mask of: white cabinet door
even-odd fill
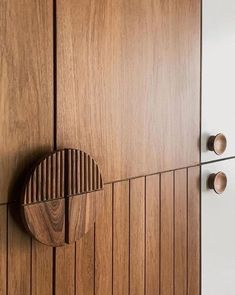
[[[202,140],[201,144],[202,150],[202,162],[205,162],[217,159],[235,156],[235,0],[203,0],[202,19]],[[228,144],[226,152],[222,155],[218,156],[213,152],[207,150],[207,141],[209,136],[218,134],[222,133],[226,136]]]
[[[202,165],[202,172],[201,179],[202,183],[201,206],[201,222],[202,238],[201,243],[202,257],[202,295],[235,295],[235,159],[230,159],[209,164]],[[227,176],[227,187],[223,194],[217,195],[213,190],[209,190],[207,186],[207,179],[210,174],[219,172],[220,171],[224,172]]]

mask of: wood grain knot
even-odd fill
[[[86,233],[87,233],[93,224],[97,215],[99,198],[103,196],[103,182],[99,167],[92,157],[88,154],[82,151],[75,149],[59,150],[48,155],[39,161],[32,169],[23,188],[23,192],[21,202],[21,210],[25,226],[29,233],[36,239],[42,243],[51,246],[61,246],[67,243],[72,243],[79,239]]]

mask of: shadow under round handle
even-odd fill
[[[217,194],[222,194],[225,190],[227,186],[227,178],[226,174],[220,171],[220,172],[214,174],[210,174],[209,178],[208,179],[208,185],[209,189],[213,189]]]
[[[225,152],[227,145],[227,140],[224,134],[220,133],[215,136],[210,136],[208,140],[207,146],[210,151],[214,151],[217,155],[221,155]]]

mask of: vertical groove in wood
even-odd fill
[[[64,178],[65,180],[65,152],[63,149],[60,154],[61,154],[60,160],[61,172],[60,176],[61,186],[60,185],[61,189],[60,187],[61,192],[61,196],[64,197],[65,195]]]
[[[145,250],[145,189],[145,181],[144,177],[130,180],[130,243],[130,294],[140,295],[144,294],[144,282]]]
[[[112,294],[112,184],[104,186],[104,196],[99,198],[98,202],[100,203],[100,214],[96,217],[95,244],[95,294],[97,295]]]
[[[43,169],[42,186],[42,201],[46,201],[47,189],[47,182],[46,184],[47,180],[46,182],[47,176],[47,169],[46,160],[44,160],[42,164]]]
[[[56,196],[60,196],[61,198],[62,194],[60,190],[61,185],[60,184],[60,177],[61,171],[60,160],[61,152],[57,152],[59,153],[56,153]]]
[[[192,168],[188,168],[188,295],[198,295],[200,292],[200,191],[199,193],[200,187],[200,167],[194,167]]]
[[[95,269],[95,259],[94,255],[95,249],[94,230],[94,226],[90,231],[77,242],[76,243],[76,295],[94,295],[95,275],[94,271]]]
[[[84,155],[84,191],[87,191],[87,156],[85,152]]]
[[[0,205],[0,294],[4,295],[7,294],[7,229],[7,205]]]
[[[61,247],[56,248],[56,252],[55,263],[56,267],[55,272],[55,294],[58,295],[74,295],[75,293],[75,268],[76,256],[75,251],[76,245],[74,244],[70,244],[72,245],[68,245]]]
[[[159,295],[159,251],[160,251],[159,246],[159,242],[160,226],[159,222],[160,210],[160,204],[159,200],[160,194],[159,179],[160,179],[159,175],[154,175],[152,176],[147,176],[146,179],[146,294],[150,294]]]
[[[174,265],[175,265],[174,269],[175,277],[175,295],[187,295],[187,169],[183,169],[175,172],[175,224],[174,222],[175,230],[175,261]]]
[[[77,164],[76,159],[76,151],[74,150],[72,150],[72,194],[74,194],[79,193],[76,190],[76,168]]]
[[[42,166],[42,162],[38,167],[38,179],[37,183],[38,195],[38,201],[41,202],[42,200],[42,172],[43,174]]]
[[[51,169],[52,177],[52,199],[55,199],[57,197],[56,194],[56,155],[54,152],[53,155],[51,157],[52,165]]]
[[[80,168],[80,151],[76,150],[76,192],[81,192],[80,187],[80,171],[81,173]]]
[[[47,185],[47,189],[46,200],[49,200],[51,193],[50,195],[51,181],[51,175],[50,170],[51,172],[50,163],[50,158],[47,158],[46,162],[47,166],[46,165],[47,171],[47,180],[46,178]]]
[[[95,184],[95,180],[96,182],[95,178],[96,168],[95,166],[96,166],[94,161],[92,158],[92,190],[94,190],[97,186]]]
[[[67,191],[68,195],[72,195],[72,171],[71,166],[72,162],[71,155],[71,150],[67,150],[67,180],[68,178],[67,183]]]
[[[8,268],[7,266],[8,271],[7,275],[8,279],[8,295],[12,295],[19,294],[30,295],[31,270],[31,240],[29,236],[19,227],[18,223],[14,220],[12,216],[17,216],[18,209],[18,205],[9,205],[8,220]]]
[[[161,174],[161,279],[160,283],[161,295],[173,295],[173,289],[174,279],[173,275],[174,259],[174,219],[173,221],[174,214],[173,209],[174,211],[174,199],[173,176],[173,172],[169,172]]]
[[[32,202],[37,202],[37,195],[36,186],[37,182],[36,175],[36,170],[34,170],[32,177],[32,195],[33,199],[32,197]]]
[[[113,202],[113,295],[128,294],[129,290],[129,181],[123,181],[125,182],[114,183]]]
[[[53,252],[53,248],[49,247],[46,246],[34,240],[32,242],[32,259],[31,257],[32,265],[32,276],[31,280],[32,288],[32,295],[50,295],[52,294],[53,284],[52,272],[53,268],[53,258],[52,256]]]

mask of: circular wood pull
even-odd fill
[[[225,135],[224,135],[221,133],[220,133],[215,136],[210,136],[208,142],[208,148],[210,151],[214,151],[217,155],[220,155],[224,153],[226,149],[227,145],[227,141]]]
[[[219,172],[215,174],[211,174],[208,179],[208,186],[209,188],[214,190],[217,194],[222,194],[225,190],[227,186],[227,178],[226,174],[222,172]]]
[[[88,154],[82,151],[75,149],[59,150],[49,154],[39,161],[32,169],[23,188],[21,203],[21,211],[25,227],[31,235],[41,243],[51,246],[60,246],[72,243],[78,240],[91,229],[94,223],[98,212],[100,208],[99,204],[103,197],[103,182],[99,167],[92,157]]]

